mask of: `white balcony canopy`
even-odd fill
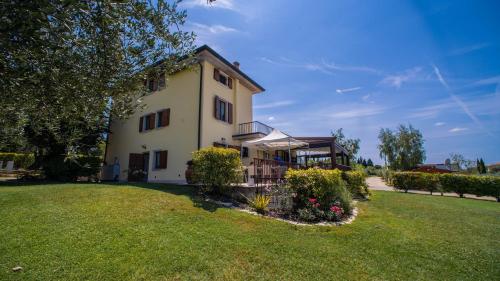
[[[243,145],[248,146],[254,146],[262,148],[273,149],[289,149],[293,148],[304,147],[309,143],[297,140],[290,136],[285,134],[277,129],[273,129],[271,133],[261,138],[253,140],[243,142]]]

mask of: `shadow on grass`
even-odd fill
[[[0,181],[0,188],[17,187],[35,187],[54,186],[67,184],[90,185],[96,186],[97,185],[120,186],[130,186],[158,191],[180,196],[187,196],[192,201],[194,206],[210,212],[214,212],[219,208],[225,208],[212,202],[206,201],[204,196],[200,193],[197,187],[186,185],[180,185],[157,183],[152,183],[130,182],[125,183],[113,182],[103,182],[99,183],[87,182],[68,182],[46,181],[25,181],[13,180],[11,181]]]
[[[206,201],[206,197],[200,193],[198,188],[194,186],[186,185],[180,185],[157,183],[148,183],[130,182],[128,183],[108,183],[106,184],[115,185],[132,186],[142,188],[163,192],[175,195],[186,196],[193,202],[193,206],[203,209],[210,212],[215,212],[217,209],[225,207],[219,205],[212,202]]]

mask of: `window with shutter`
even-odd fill
[[[170,109],[167,109],[157,112],[157,127],[164,127],[169,125],[170,113]]]
[[[218,69],[214,68],[214,72],[213,76],[214,80],[219,81],[221,80],[219,80],[220,76],[220,73]]]
[[[139,120],[139,132],[142,132],[143,131],[144,117],[141,116]]]
[[[227,114],[228,118],[227,119],[229,124],[233,124],[233,107],[232,103],[227,103],[228,107]]]
[[[165,73],[161,73],[159,77],[158,87],[159,89],[160,90],[164,88],[165,88],[166,84],[166,80]]]
[[[148,82],[148,88],[150,92],[155,91],[155,80],[153,79],[149,79]]]
[[[228,81],[227,85],[231,90],[233,87],[233,82],[232,84],[233,80],[233,79],[229,77],[228,76],[227,83]]]
[[[227,121],[227,117],[226,102],[222,100],[219,99],[219,120],[223,121]]]
[[[167,167],[167,165],[168,151],[164,150],[165,151],[155,151],[154,157],[155,169],[166,169]]]
[[[217,96],[215,96],[214,101],[214,117],[218,120],[220,120],[220,112],[219,108],[220,104],[219,101],[219,97]]]

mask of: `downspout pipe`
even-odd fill
[[[199,90],[199,99],[198,118],[198,141],[197,145],[198,151],[201,147],[201,130],[202,116],[203,96],[202,97],[203,91],[203,69],[204,71],[203,64],[200,62],[198,62],[198,63],[200,67],[200,71]]]

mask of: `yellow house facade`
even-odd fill
[[[238,134],[239,124],[253,122],[252,99],[253,95],[263,92],[264,88],[255,82],[239,69],[239,64],[229,62],[207,46],[202,46],[195,51],[199,62],[191,69],[182,71],[168,77],[168,81],[152,82],[158,84],[150,86],[151,93],[143,98],[142,102],[146,105],[144,110],[137,112],[125,120],[112,120],[106,150],[106,164],[119,164],[119,181],[136,180],[144,180],[150,182],[165,182],[184,183],[187,163],[192,157],[192,152],[200,148],[215,145],[240,146],[242,140],[232,138]],[[131,170],[143,167],[144,175],[131,175]],[[247,164],[255,153],[248,155],[246,150],[242,161]]]

